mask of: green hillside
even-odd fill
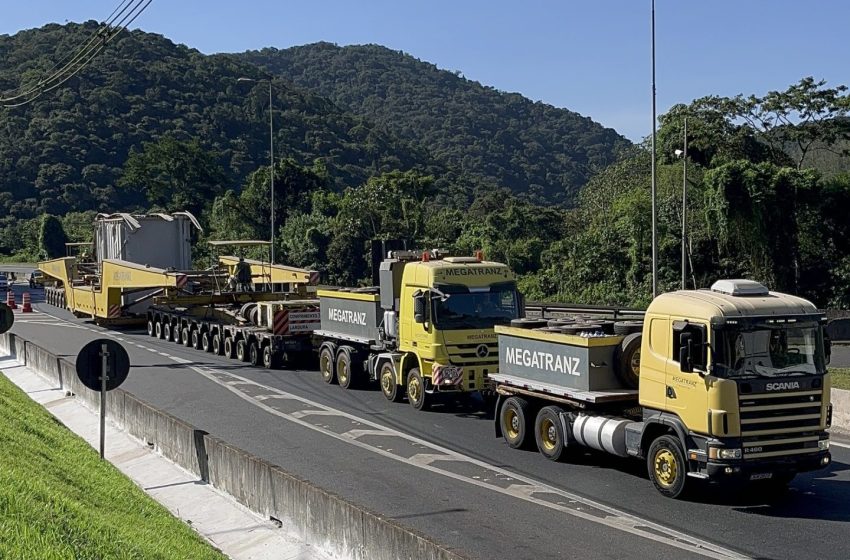
[[[399,137],[430,148],[441,162],[510,189],[536,202],[572,203],[577,193],[589,178],[613,162],[618,152],[631,143],[616,132],[574,112],[530,100],[518,94],[501,92],[400,52],[377,45],[339,47],[329,43],[317,43],[283,50],[271,48],[243,53],[238,58],[260,65],[271,72],[330,99],[336,104],[373,121]]]

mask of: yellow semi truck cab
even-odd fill
[[[830,345],[824,338],[825,318],[809,300],[768,290],[759,283],[746,280],[725,280],[716,282],[711,289],[680,291],[659,295],[649,306],[639,330],[626,334],[606,333],[593,327],[576,335],[575,329],[496,327],[500,352],[499,372],[491,375],[499,395],[494,416],[497,436],[503,436],[510,447],[520,448],[534,442],[541,453],[553,461],[566,457],[575,446],[589,447],[615,455],[643,459],[655,487],[666,496],[679,498],[693,479],[721,483],[767,481],[779,489],[787,485],[797,473],[826,467],[831,462],[827,429],[831,424],[830,379],[826,369]]]
[[[512,273],[506,265],[476,257],[444,257],[436,252],[393,251],[380,265],[379,287],[354,290],[319,290],[322,317],[320,367],[324,379],[328,382],[336,381],[347,387],[359,377],[378,381],[385,396],[390,400],[399,401],[405,396],[416,409],[427,408],[439,393],[482,391],[488,386],[487,376],[498,370],[498,349],[494,326],[508,324],[521,314],[521,299]]]

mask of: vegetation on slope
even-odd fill
[[[223,555],[214,549],[190,528],[153,500],[110,464],[101,460],[96,452],[84,441],[70,432],[41,407],[34,403],[0,373],[0,444],[4,450],[0,457],[0,558],[37,560],[63,558],[73,559],[121,558],[225,559]]]

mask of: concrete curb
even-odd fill
[[[111,392],[107,404],[107,415],[116,424],[154,448],[167,458],[228,494],[249,509],[279,521],[295,532],[304,541],[340,557],[361,560],[461,560],[465,557],[437,543],[431,538],[346,500],[282,469],[202,431],[175,417],[154,407],[119,388]],[[12,333],[0,334],[0,355],[12,356],[73,394],[91,408],[97,409],[100,396],[82,385],[76,377],[74,364]]]

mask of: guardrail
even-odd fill
[[[579,305],[575,304],[532,302],[527,302],[525,306],[526,316],[532,318],[546,318],[555,317],[572,314],[584,314],[609,317],[615,320],[624,319],[641,319],[645,314],[645,310],[624,307],[612,306]]]

